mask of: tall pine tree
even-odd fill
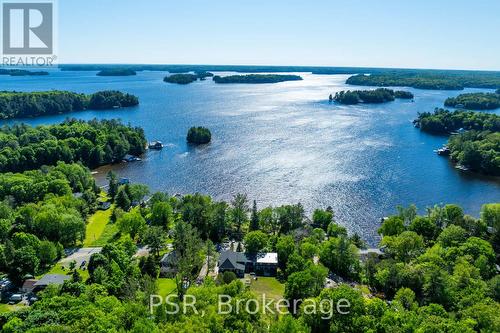
[[[256,200],[254,200],[252,209],[250,225],[250,231],[255,231],[260,229],[258,212],[257,207]]]

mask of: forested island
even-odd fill
[[[210,130],[204,127],[191,127],[188,131],[186,138],[187,142],[193,144],[206,144],[210,142],[211,140],[211,134]]]
[[[198,72],[195,74],[185,73],[169,75],[164,78],[164,81],[169,83],[184,84],[188,84],[194,82],[199,79],[204,80],[208,77],[212,77],[214,73],[206,72]]]
[[[17,69],[0,69],[0,75],[20,76],[38,76],[49,75],[49,73],[45,71],[32,71]]]
[[[89,95],[65,91],[20,92],[14,92],[4,91],[0,92],[0,118],[4,119],[28,117],[33,117],[45,115],[58,114],[89,109],[100,110],[134,106],[139,103],[138,98],[130,94],[111,90],[97,92]]]
[[[254,84],[273,83],[302,80],[302,77],[295,75],[290,75],[268,74],[250,74],[246,75],[231,75],[222,77],[220,76],[214,76],[213,79],[214,82],[223,84],[240,83]]]
[[[500,73],[496,72],[474,72],[460,71],[456,72],[450,71],[421,71],[415,70],[413,71],[397,71],[376,73],[368,75],[364,74],[359,74],[349,77],[346,81],[347,84],[369,86],[403,86],[421,89],[448,90],[461,90],[465,88],[486,88],[495,89],[500,86]]]
[[[361,103],[383,103],[393,101],[397,98],[404,99],[411,99],[414,97],[412,93],[407,91],[394,91],[390,89],[384,88],[379,88],[374,90],[365,90],[343,91],[337,92],[334,96],[330,95],[329,98],[330,101],[335,101],[342,104],[351,105]]]
[[[451,112],[443,109],[437,109],[432,113],[420,113],[418,117],[414,122],[417,127],[424,131],[436,134],[452,134],[448,141],[447,147],[449,148],[451,159],[459,164],[471,170],[494,176],[500,176],[500,116],[488,113],[482,113],[460,110]]]
[[[492,110],[500,107],[500,95],[498,91],[495,93],[473,93],[461,94],[456,97],[450,97],[445,100],[444,105],[450,107],[463,108],[473,110]]]
[[[74,163],[78,162],[90,168],[94,168],[98,166],[121,161],[126,154],[138,156],[145,152],[146,140],[142,129],[124,125],[115,120],[92,120],[87,122],[74,119],[68,119],[60,124],[34,127],[24,124],[17,124],[0,128],[0,172],[30,170],[39,168],[44,165],[55,165],[60,161],[68,163]]]
[[[174,74],[172,75],[167,76],[164,78],[164,82],[170,83],[181,84],[188,84],[193,82],[197,80],[198,76],[194,74]]]
[[[136,71],[135,71],[131,69],[107,69],[99,71],[96,75],[99,76],[133,76],[137,74]]]
[[[208,77],[213,77],[214,75],[213,73],[205,71],[200,71],[196,72],[197,77],[201,80],[205,80]]]

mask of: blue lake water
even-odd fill
[[[344,85],[347,75],[313,75],[302,72],[303,81],[256,85],[216,85],[210,79],[185,86],[163,83],[163,72],[141,72],[131,77],[97,77],[94,72],[67,72],[53,71],[48,77],[18,77],[0,76],[0,90],[34,91],[55,89],[89,93],[107,89],[116,89],[137,95],[141,101],[138,107],[106,111],[90,111],[22,120],[33,125],[56,123],[69,116],[85,119],[98,118],[121,118],[124,122],[143,127],[149,140],[162,140],[167,146],[161,151],[148,152],[142,161],[112,166],[120,175],[149,185],[152,189],[176,193],[202,192],[227,201],[238,192],[246,193],[250,200],[256,199],[259,207],[301,202],[309,213],[315,208],[333,207],[337,221],[353,232],[358,232],[372,244],[378,242],[377,230],[380,218],[394,212],[396,206],[414,203],[423,211],[426,207],[441,203],[458,203],[470,214],[477,217],[482,203],[500,202],[500,180],[457,171],[447,159],[438,156],[432,151],[443,145],[447,138],[422,133],[410,124],[418,112],[431,111],[448,97],[458,95],[464,91],[435,91],[406,88],[415,94],[415,102],[401,100],[379,105],[341,106],[327,102],[328,95],[340,90],[360,88]],[[211,144],[197,148],[189,147],[185,141],[186,132],[193,124],[210,128],[213,140]],[[102,183],[108,166],[95,176]]]

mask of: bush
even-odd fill
[[[237,279],[237,277],[235,273],[230,271],[225,271],[222,275],[222,282],[225,284],[230,284],[232,281]]]

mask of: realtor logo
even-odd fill
[[[52,3],[42,2],[31,3],[27,2],[4,2],[2,5],[2,25],[3,31],[2,35],[3,55],[46,55],[53,54],[54,44],[54,16]]]

